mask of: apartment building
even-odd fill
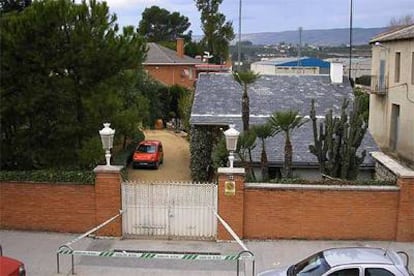
[[[379,146],[386,152],[405,161],[410,165],[414,165],[414,24],[408,26],[402,27],[380,34],[369,41],[372,46],[372,70],[370,104],[369,127],[371,133]]]

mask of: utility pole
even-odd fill
[[[299,37],[298,52],[298,57],[297,66],[300,67],[301,65],[301,56],[302,40],[302,32],[303,28],[301,27],[299,27]]]
[[[352,20],[353,14],[353,0],[350,0],[350,40],[349,60],[349,79],[351,82],[351,78],[352,62],[352,24],[353,18]]]
[[[241,16],[242,0],[239,0],[239,25],[238,42],[238,58],[237,71],[240,71],[241,57]]]

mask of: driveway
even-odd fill
[[[189,143],[183,135],[170,130],[144,130],[145,139],[154,139],[159,140],[162,142],[164,150],[164,161],[158,170],[141,168],[139,169],[133,169],[129,165],[128,172],[128,176],[129,180],[150,181],[191,181],[190,160],[190,156]]]

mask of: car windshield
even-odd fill
[[[138,150],[137,148],[137,152],[144,153],[155,153],[156,151],[156,146],[154,145],[139,145]]]
[[[321,275],[330,269],[329,265],[326,261],[324,257],[322,252],[319,253],[314,255],[313,255],[306,259],[291,267],[288,271],[288,275],[298,275],[315,276],[319,276]]]

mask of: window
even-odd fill
[[[295,275],[312,276],[321,275],[329,270],[330,268],[329,264],[326,261],[324,257],[323,253],[318,253],[316,254],[311,256],[297,264],[291,267],[294,269],[293,273]],[[289,276],[289,271],[288,274]]]
[[[414,84],[414,52],[412,53],[411,68],[411,83]]]
[[[367,268],[365,271],[365,276],[395,276],[394,274],[387,270],[382,268]]]
[[[400,111],[400,106],[397,104],[392,104],[391,115],[390,135],[390,149],[392,150],[396,150],[398,142],[399,131],[399,127],[400,121],[399,123]]]
[[[189,68],[189,80],[193,80],[193,69],[191,68]]]
[[[379,74],[378,83],[378,92],[384,92],[385,90],[385,60],[381,59],[380,62]]]
[[[351,268],[349,269],[344,269],[336,271],[328,275],[331,276],[359,276],[359,269],[357,268]]]
[[[137,150],[137,152],[146,153],[155,153],[156,151],[156,146],[152,145],[140,145]]]
[[[397,84],[400,80],[400,66],[401,58],[401,54],[400,52],[396,52],[395,57],[395,76],[394,80]]]

